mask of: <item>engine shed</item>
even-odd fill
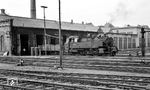
[[[31,47],[36,47],[44,44],[44,30],[43,19],[35,19],[23,17],[13,16],[6,15],[0,14],[0,53],[2,54],[5,52],[9,52],[9,55],[31,55]],[[62,40],[64,44],[65,42],[67,37],[71,36],[72,35],[76,36],[85,37],[89,34],[97,34],[98,26],[95,26],[91,24],[76,23],[70,22],[62,22]],[[59,34],[59,30],[58,32],[59,26],[58,21],[50,20],[46,20],[46,34],[50,36],[55,36],[56,38]],[[50,40],[47,40],[47,43],[54,44],[58,43],[58,39],[51,37]]]

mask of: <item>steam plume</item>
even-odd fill
[[[115,11],[111,13],[110,13],[109,17],[110,15],[110,20],[109,21],[110,23],[114,22],[118,20],[123,20],[127,19],[130,13],[130,11],[128,9],[126,4],[122,2],[120,2],[120,4],[119,2]]]

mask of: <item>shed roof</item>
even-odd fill
[[[23,27],[38,28],[42,28],[44,27],[43,23],[43,19],[33,19],[25,17],[12,16],[6,15],[0,15],[0,20],[11,19],[13,19],[13,26],[19,27]],[[86,24],[75,23],[67,22],[62,22],[61,24],[63,25],[61,26],[63,30],[67,30],[82,31],[97,32],[99,27],[97,26]],[[51,29],[59,29],[59,25],[58,21],[52,20],[46,20],[46,28]]]

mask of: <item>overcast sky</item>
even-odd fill
[[[133,25],[150,25],[150,0],[61,0],[61,5],[62,11],[61,9],[62,16],[61,14],[62,20],[63,21],[65,21],[70,22],[72,18],[73,19],[75,23],[81,23],[83,20],[85,23],[89,23],[91,22],[95,25],[103,25],[107,22],[109,22],[116,26],[123,26],[128,24]],[[30,0],[1,0],[0,7],[0,9],[6,9],[6,13],[10,15],[17,16],[30,17]],[[39,6],[45,5],[49,8],[46,9],[46,18],[50,20],[58,20],[58,0],[36,0],[37,14],[37,18],[43,18],[43,9]]]

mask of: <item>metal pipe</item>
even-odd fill
[[[45,6],[40,6],[43,8],[44,20],[44,37],[45,49],[45,55],[47,55],[47,51],[46,44],[47,40],[46,42],[46,28],[45,15],[45,8],[48,8]]]

